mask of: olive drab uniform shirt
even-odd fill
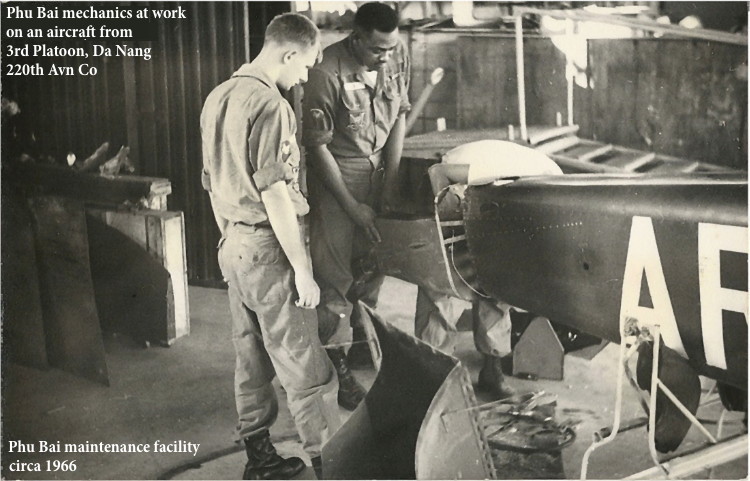
[[[300,190],[299,179],[300,152],[295,138],[296,126],[294,113],[288,102],[283,98],[275,84],[264,73],[246,63],[229,79],[214,89],[206,100],[201,116],[201,131],[203,142],[203,159],[204,165],[202,179],[204,189],[210,192],[212,204],[216,213],[230,222],[254,225],[267,222],[268,218],[265,207],[261,199],[261,192],[280,180],[285,182],[297,216],[302,217],[310,211],[307,202]]]
[[[302,144],[308,147],[326,145],[335,158],[370,158],[381,151],[399,115],[411,109],[408,94],[410,71],[410,62],[403,45],[400,41],[393,54],[378,74],[374,86],[369,86],[365,74],[366,68],[357,61],[353,48],[353,39],[352,35],[324,49],[322,62],[310,71],[308,81],[304,86],[303,111],[303,129]]]

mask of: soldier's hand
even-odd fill
[[[376,215],[373,209],[366,204],[360,203],[357,207],[352,216],[354,222],[365,230],[367,237],[373,242],[380,242],[381,238],[374,222]]]
[[[295,285],[299,298],[295,303],[298,307],[310,309],[314,308],[319,304],[320,298],[320,290],[314,279],[311,271],[304,270],[300,272],[295,272]]]

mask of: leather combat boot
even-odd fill
[[[247,480],[289,479],[300,473],[305,467],[304,461],[297,457],[283,458],[277,454],[276,450],[270,440],[270,435],[268,430],[244,440],[248,459],[244,471],[242,479]]]
[[[502,365],[501,358],[484,354],[484,363],[479,374],[478,385],[479,389],[486,391],[499,399],[503,399],[511,397],[516,394],[515,390],[509,386],[505,384],[504,375],[502,369]]]
[[[353,411],[365,397],[366,391],[358,382],[354,377],[347,364],[346,355],[343,349],[325,349],[334,366],[337,374],[339,383],[338,400],[338,404],[346,410]]]
[[[311,458],[312,466],[317,479],[319,480],[323,479],[322,474],[322,456],[319,456]]]

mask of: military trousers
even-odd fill
[[[353,307],[360,300],[372,308],[376,307],[378,294],[384,278],[364,262],[372,245],[362,228],[354,223],[335,198],[322,184],[312,171],[309,185],[310,197],[310,250],[315,278],[321,290],[321,301],[318,307],[319,333],[323,344],[331,347],[348,346],[352,340],[352,323],[357,323],[358,313]],[[381,192],[383,172],[379,163],[364,159],[337,159],[344,182],[355,199],[376,209]]]
[[[316,312],[297,307],[294,303],[297,298],[294,282],[294,273],[272,229],[241,224],[230,224],[219,248],[219,265],[227,283],[232,320],[232,338],[236,354],[235,377],[235,397],[239,423],[239,436],[244,438],[268,429],[277,418],[279,404],[271,381],[277,376],[286,393],[289,408],[307,453],[312,457],[320,455],[322,445],[340,426],[337,402],[338,381],[333,367],[318,338]]]
[[[415,319],[415,336],[441,351],[451,354],[454,347],[458,321],[463,312],[469,305],[467,301],[442,294],[420,286],[418,290]],[[471,302],[472,316],[472,328],[475,345],[478,351],[484,354],[499,357],[507,355],[511,352],[511,323],[510,314],[511,306],[502,302],[488,299],[476,298]]]

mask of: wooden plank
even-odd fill
[[[747,53],[740,47],[674,39],[589,40],[589,66],[593,84],[590,94],[593,138],[622,146],[745,169],[747,153],[742,141],[746,114],[747,82],[738,76],[739,66],[747,62]]]
[[[515,43],[512,35],[488,35],[484,36],[459,36],[458,41],[459,53],[458,72],[458,110],[459,128],[485,128],[505,126],[518,123],[518,98],[515,61]],[[565,56],[554,46],[549,38],[526,38],[524,42],[527,120],[528,124],[554,124],[557,112],[566,113]]]
[[[557,113],[561,114],[564,120],[567,115],[567,83],[565,75],[566,67],[565,56],[558,47],[553,44],[550,38],[532,38],[524,42],[525,60],[526,94],[527,122],[531,124],[555,124]]]
[[[589,161],[591,159],[585,158],[590,151],[600,149],[604,144],[597,142],[590,141],[585,139],[576,138],[577,142],[572,144],[568,147],[564,147],[563,149],[559,149],[554,152],[555,154],[577,159],[581,161]],[[566,139],[564,138],[558,140],[561,142]]]
[[[576,146],[580,143],[580,139],[576,136],[570,136],[558,139],[536,146],[534,149],[548,155],[556,154],[560,155],[567,150]]]
[[[654,160],[656,156],[656,153],[650,152],[629,151],[618,149],[616,149],[611,152],[612,158],[604,161],[607,165],[616,167],[621,169],[624,171],[633,171],[641,167]]]
[[[657,105],[659,115],[657,127],[658,131],[651,149],[657,152],[668,152],[673,155],[692,157],[689,153],[685,151],[684,146],[687,136],[695,135],[699,132],[692,132],[688,127],[691,122],[687,117],[692,109],[689,105],[693,102],[696,94],[693,83],[685,77],[685,67],[690,58],[691,42],[686,43],[681,41],[665,41],[659,43],[659,51],[655,59],[657,66],[654,93],[659,99],[652,99]]]
[[[115,206],[128,202],[134,205],[144,203],[148,205],[151,201],[161,202],[157,198],[167,196],[171,191],[171,184],[167,179],[135,176],[124,176],[107,177],[92,173],[80,173],[68,168],[42,164],[10,164],[4,167],[3,176],[15,184],[33,187],[35,192],[50,195],[61,195],[88,202]]]
[[[25,198],[5,184],[2,189],[2,227],[0,231],[2,241],[2,304],[3,349],[7,350],[8,359],[17,363],[41,369],[49,368],[47,356],[40,288],[32,224],[32,216]]]
[[[604,164],[597,164],[597,163],[581,161],[575,158],[565,156],[556,154],[548,154],[561,168],[566,173],[623,173],[622,169]]]
[[[653,174],[674,173],[684,172],[685,169],[695,164],[695,162],[686,160],[678,161],[668,161],[657,158],[652,162],[636,169],[636,172]]]
[[[185,247],[185,233],[184,218],[181,211],[178,216],[162,220],[165,242],[163,254],[164,258],[164,265],[170,275],[174,300],[175,340],[190,333],[190,322],[187,265]]]
[[[86,219],[82,202],[64,197],[37,196],[29,200],[33,214],[37,256],[40,268],[40,287],[45,329],[47,353],[50,364],[91,380],[108,385],[108,371],[95,299],[90,267]]]
[[[633,80],[637,79],[638,69],[633,41],[629,40],[589,40],[590,60],[589,66],[593,88],[591,97],[592,107],[592,122],[593,140],[630,146],[638,146],[640,138],[635,127],[635,109],[634,100],[638,94],[638,84]]]
[[[515,84],[510,83],[516,73],[513,64],[513,51],[505,45],[505,48],[491,48],[495,42],[488,38],[468,36],[460,36],[458,40],[459,60],[457,71],[458,86],[457,97],[457,109],[458,127],[462,129],[471,128],[498,127],[504,123],[517,123],[517,116],[513,114],[517,109],[517,99],[513,91]]]
[[[144,219],[131,213],[125,212],[119,213],[115,211],[94,209],[88,209],[87,211],[93,213],[102,213],[104,222],[108,225],[127,235],[137,243],[143,249],[148,251],[148,233],[147,224]]]
[[[660,120],[662,99],[657,85],[658,73],[658,42],[634,42],[635,47],[634,55],[637,67],[636,76],[627,80],[635,83],[637,87],[634,103],[635,110],[633,119],[628,120],[634,123],[639,138],[628,144],[621,139],[612,139],[613,142],[629,147],[647,149],[653,149],[660,131]]]
[[[566,125],[566,126],[543,128],[539,126],[528,126],[528,140],[531,145],[535,146],[544,142],[558,137],[576,134],[579,129],[579,125]]]
[[[591,150],[577,156],[578,159],[584,161],[590,161],[601,155],[606,154],[613,150],[612,144],[604,144],[606,145],[596,146]]]
[[[710,65],[711,75],[708,86],[704,88],[705,96],[708,100],[705,110],[696,110],[691,117],[694,131],[706,131],[699,136],[692,136],[687,147],[691,152],[699,148],[700,155],[693,158],[733,168],[746,170],[748,157],[747,145],[743,143],[742,138],[747,135],[747,103],[748,87],[746,73],[743,79],[742,70],[747,68],[747,48],[725,45],[712,45],[708,43],[698,43],[694,48],[698,62],[705,61]],[[703,128],[699,119],[706,119],[707,127]]]
[[[696,161],[691,163],[680,170],[682,172],[690,173],[691,172],[697,172],[701,165],[701,163]]]

